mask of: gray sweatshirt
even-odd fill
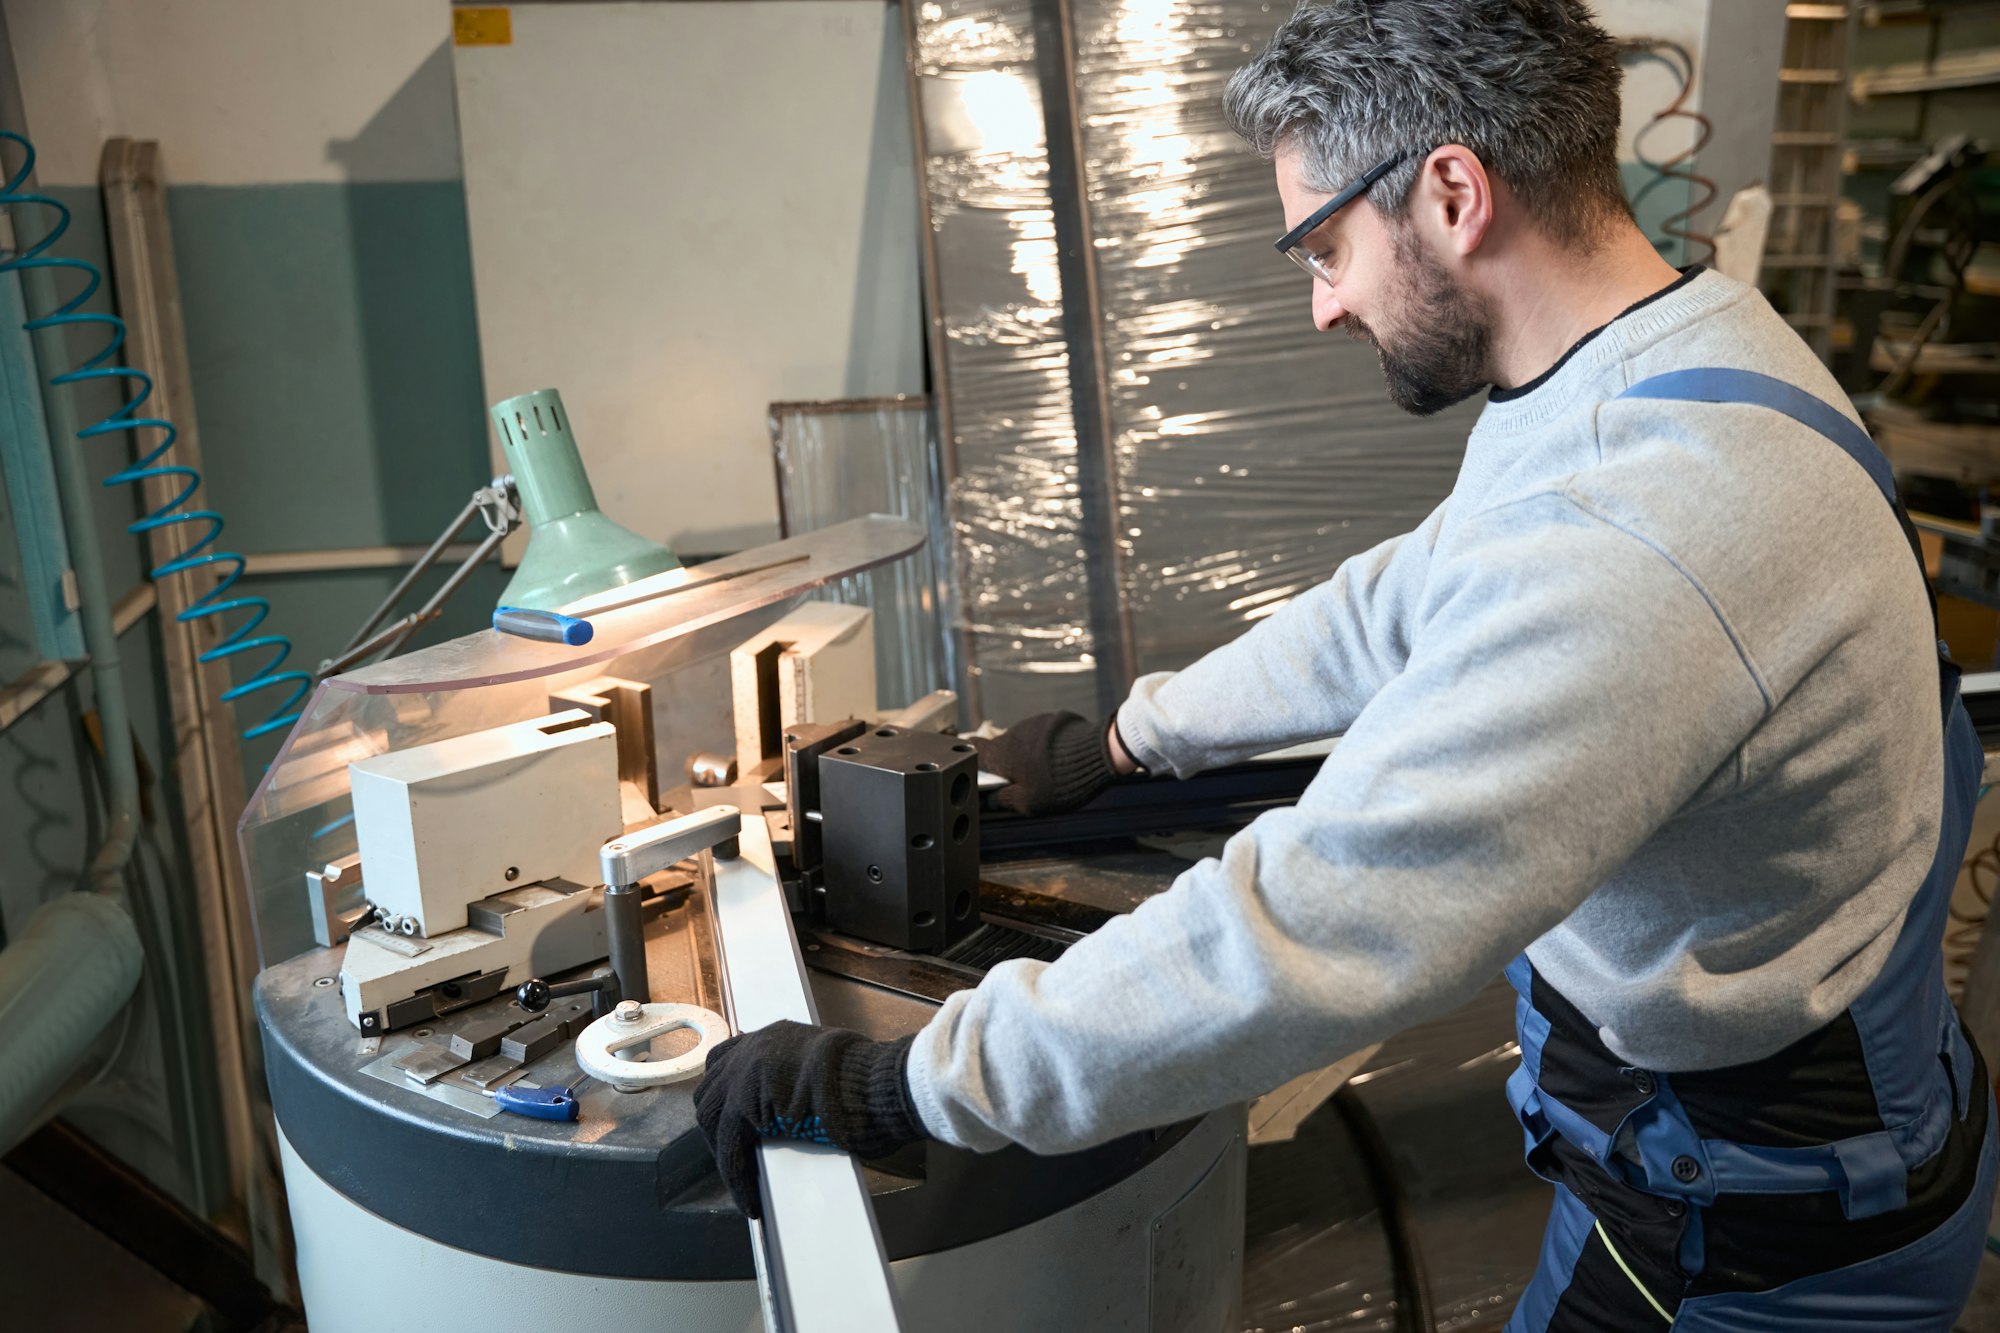
[[[1625,1062],[1662,1071],[1716,1067],[1765,1057],[1836,1017],[1878,973],[1935,850],[1943,779],[1933,634],[1920,573],[1889,508],[1867,475],[1831,441],[1765,408],[1613,399],[1636,381],[1674,369],[1714,366],[1761,370],[1853,411],[1828,373],[1757,292],[1710,271],[1621,316],[1525,393],[1495,396],[1476,424],[1452,495],[1416,530],[1347,561],[1330,580],[1181,672],[1143,677],[1118,715],[1121,734],[1148,769],[1179,775],[1345,732],[1296,807],[1267,812],[1162,894],[1075,945],[1056,963],[1010,961],[944,1005],[914,1042],[907,1079],[919,1114],[933,1134],[958,1146],[1063,1152],[1249,1098],[1467,1000],[1522,950]]]

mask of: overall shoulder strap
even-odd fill
[[[1774,410],[1815,431],[1837,445],[1866,472],[1892,508],[1922,573],[1924,561],[1920,539],[1897,495],[1890,464],[1863,428],[1824,400],[1790,383],[1758,372],[1718,367],[1683,369],[1648,378],[1626,389],[1619,398],[1750,404]],[[1936,633],[1938,612],[1935,593],[1925,572],[1924,582]]]

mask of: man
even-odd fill
[[[1520,991],[1522,1066],[1509,1085],[1533,1169],[1557,1186],[1541,1263],[1511,1329],[1948,1328],[1968,1292],[1994,1190],[1993,1120],[1984,1068],[1943,996],[1937,945],[1980,764],[1885,471],[1833,379],[1756,292],[1712,272],[1670,270],[1638,231],[1618,187],[1618,50],[1579,0],[1330,0],[1297,12],[1225,95],[1234,125],[1275,167],[1291,257],[1312,274],[1313,320],[1373,344],[1397,403],[1426,414],[1491,387],[1452,494],[1417,530],[1348,561],[1330,581],[1182,672],[1145,677],[1106,726],[1063,715],[1028,720],[987,748],[1017,808],[1061,808],[1138,768],[1179,776],[1311,738],[1345,734],[1296,808],[1269,812],[1157,897],[1049,963],[1004,963],[903,1043],[784,1025],[717,1049],[697,1101],[727,1179],[753,1211],[756,1131],[817,1117],[818,1134],[866,1157],[923,1135],[975,1150],[1067,1151],[1250,1097],[1462,1002],[1504,969]]]

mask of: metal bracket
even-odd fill
[[[364,896],[357,904],[343,909],[337,906],[338,901],[352,893],[363,893],[361,860],[357,853],[326,863],[322,869],[307,872],[308,897],[315,942],[321,947],[330,947],[346,940],[352,932],[369,922],[374,913]]]

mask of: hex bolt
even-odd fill
[[[614,1019],[620,1023],[637,1024],[644,1019],[643,1006],[638,1000],[621,1000],[614,1010]]]

